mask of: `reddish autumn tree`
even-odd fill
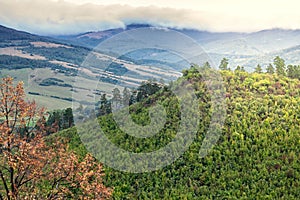
[[[57,138],[50,140],[45,137],[47,127],[45,127],[45,110],[38,108],[35,102],[29,102],[25,100],[25,95],[22,81],[14,86],[12,77],[3,78],[0,84],[0,199],[63,199],[67,198],[78,199],[105,199],[110,197],[111,193],[111,189],[105,187],[102,182],[102,167],[91,155],[87,155],[82,161],[79,161],[77,156],[73,153],[69,151],[66,145],[67,142]]]

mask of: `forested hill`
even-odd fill
[[[188,80],[198,92],[200,101],[199,106],[203,113],[196,139],[185,153],[171,165],[157,171],[147,173],[135,174],[122,172],[106,167],[105,172],[105,184],[114,188],[113,199],[120,199],[300,199],[300,182],[300,133],[300,81],[280,75],[264,73],[249,73],[239,70],[233,72],[225,70],[221,72],[223,77],[226,90],[226,100],[227,108],[225,124],[222,130],[222,134],[213,150],[204,158],[199,158],[199,151],[208,126],[210,105],[199,75],[193,68],[183,72],[184,76],[175,85],[184,79]],[[169,94],[167,89],[147,99],[146,99],[131,106],[131,114],[136,123],[145,125],[149,123],[147,112],[148,108],[152,106],[157,99],[166,107],[168,117],[164,127],[157,135],[146,139],[140,139],[132,137],[121,131],[115,123],[112,115],[105,115],[99,118],[102,129],[113,143],[128,151],[137,152],[148,152],[156,150],[167,144],[176,134],[180,120],[175,97]],[[59,135],[72,138],[69,146],[82,156],[86,151],[80,142],[80,138],[76,133],[76,128],[72,128],[59,133]],[[94,132],[87,126],[86,132]]]

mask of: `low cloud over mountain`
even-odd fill
[[[191,0],[184,1],[184,3],[177,1],[172,2],[165,0],[151,4],[140,1],[136,3],[132,1],[125,2],[113,0],[111,4],[91,0],[83,5],[81,0],[58,1],[50,0],[0,0],[0,20],[1,24],[21,30],[39,34],[48,35],[74,34],[89,31],[97,31],[112,28],[119,28],[132,23],[144,23],[163,26],[181,28],[193,28],[203,30],[223,32],[230,31],[246,32],[272,28],[276,27],[293,29],[300,28],[298,7],[296,2],[292,0],[283,2],[275,1],[254,1],[244,2],[233,0],[225,1],[213,0],[208,2],[201,0],[197,1]]]

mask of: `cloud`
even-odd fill
[[[95,31],[113,28],[123,27],[127,24],[134,23],[149,23],[154,25],[167,26],[181,28],[193,28],[202,30],[217,31],[235,31],[246,32],[278,27],[281,28],[300,28],[300,16],[294,5],[289,5],[289,10],[284,9],[283,5],[275,0],[263,2],[259,3],[255,0],[251,2],[231,0],[225,1],[212,0],[210,1],[196,0],[174,1],[171,5],[169,0],[159,0],[163,3],[154,6],[142,0],[140,4],[134,4],[134,0],[128,1],[132,3],[127,5],[117,3],[122,1],[114,0],[112,5],[106,3],[101,5],[101,1],[90,0],[85,2],[93,2],[91,3],[80,4],[81,0],[74,0],[78,3],[60,0],[56,1],[52,0],[0,0],[0,24],[38,34],[50,35],[74,34],[89,31]],[[166,6],[168,1],[171,6]],[[181,2],[186,2],[186,6]],[[158,0],[153,1],[158,2]]]

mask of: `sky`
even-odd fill
[[[57,35],[76,34],[89,31],[98,31],[107,29],[124,27],[128,24],[135,23],[146,23],[154,25],[179,28],[190,28],[215,32],[251,32],[273,28],[294,29],[300,29],[300,13],[299,11],[300,1],[296,0],[0,0],[0,24],[20,30],[42,35]]]

